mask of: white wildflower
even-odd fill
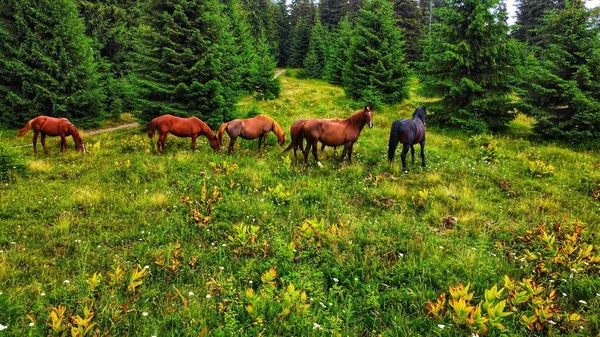
[[[68,280],[64,280],[63,283],[68,284],[71,282]]]
[[[194,296],[194,294],[191,290],[188,294],[190,295],[188,296]]]
[[[209,295],[208,293],[206,296],[207,299],[210,299],[211,297],[210,293]]]
[[[553,325],[556,325],[556,322],[552,321],[554,320],[550,320],[547,322]]]
[[[148,317],[148,312],[142,312],[142,316],[146,317],[147,315]]]
[[[335,278],[333,278],[333,281],[336,283],[340,282],[339,281],[339,279]]]
[[[320,326],[318,323],[313,323],[313,330],[318,329],[322,330],[321,324]]]
[[[438,328],[442,330],[445,328],[445,325],[441,324],[438,324]]]
[[[40,294],[42,297],[47,295],[46,294],[45,292],[41,292]]]
[[[585,305],[587,304],[587,302],[583,300],[579,300],[578,302]]]
[[[0,324],[0,331],[4,330],[8,328],[9,327],[2,324]]]
[[[29,325],[31,327],[32,327],[36,324],[34,322],[30,322]]]

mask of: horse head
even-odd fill
[[[278,123],[273,120],[273,131],[276,135],[278,140],[278,144],[281,146],[284,146],[286,141],[286,137],[285,133]]]
[[[363,112],[364,122],[370,127],[368,128],[373,128],[373,114],[370,107],[368,105],[364,107]]]
[[[413,114],[412,120],[419,119],[420,119],[423,124],[425,125],[426,115],[426,107],[422,106],[424,107],[421,107],[417,108]]]
[[[78,151],[84,152],[85,154],[86,150],[85,145],[83,139],[79,133],[76,127],[71,124],[69,127],[69,131],[75,143],[75,149]]]
[[[220,149],[221,145],[217,136],[214,133],[212,138],[209,138],[209,142],[212,149],[216,152],[220,151]]]

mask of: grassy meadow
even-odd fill
[[[353,164],[339,167],[340,149],[327,148],[320,158],[325,168],[318,168],[311,156],[308,169],[290,153],[283,156],[272,133],[266,151],[257,152],[257,141],[238,140],[233,156],[212,152],[205,138],[199,139],[196,153],[189,151],[189,140],[168,136],[166,153],[156,156],[156,136],[151,142],[142,128],[127,129],[86,137],[87,154],[71,151],[59,154],[58,138],[48,139],[50,154],[33,156],[31,147],[7,148],[31,143],[32,132],[18,139],[15,130],[2,131],[0,144],[13,162],[0,186],[0,324],[6,327],[0,336],[448,336],[597,335],[600,331],[600,237],[600,157],[597,151],[573,150],[563,145],[536,141],[529,132],[532,121],[520,116],[505,134],[471,137],[460,132],[432,127],[427,129],[426,168],[422,170],[418,153],[408,175],[401,171],[399,148],[393,167],[387,164],[387,141],[392,120],[410,117],[416,106],[428,103],[414,94],[406,102],[374,111],[374,129],[365,128],[354,148]],[[345,99],[343,90],[321,81],[302,80],[282,75],[282,96],[275,101],[257,102],[250,97],[240,102],[241,115],[263,113],[274,117],[287,132],[294,119],[315,117],[344,118],[360,107]]]

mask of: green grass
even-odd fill
[[[92,326],[86,335],[137,336],[259,335],[268,336],[382,336],[464,335],[467,331],[450,320],[436,321],[428,318],[425,304],[452,285],[471,282],[479,300],[493,284],[502,284],[504,274],[517,279],[532,274],[532,264],[515,264],[496,243],[513,244],[516,237],[541,223],[585,224],[588,242],[598,245],[600,202],[591,196],[600,181],[599,152],[573,150],[530,140],[530,121],[519,117],[508,132],[496,137],[496,161],[487,164],[468,136],[455,131],[428,127],[425,169],[409,163],[410,174],[401,173],[398,150],[395,165],[389,166],[386,158],[389,127],[393,119],[406,118],[425,100],[413,94],[406,102],[374,111],[374,129],[365,128],[354,148],[354,164],[339,166],[340,149],[320,154],[324,168],[319,169],[312,160],[308,169],[282,153],[271,134],[267,151],[256,152],[257,142],[238,140],[234,155],[214,154],[205,139],[199,140],[196,153],[189,152],[189,140],[168,136],[165,155],[155,156],[155,140],[149,141],[142,129],[121,130],[86,138],[88,153],[59,153],[57,138],[48,140],[50,154],[33,156],[30,147],[17,148],[24,156],[25,171],[0,184],[0,324],[8,326],[0,335],[66,335],[71,316],[84,316],[84,307],[93,305]],[[278,100],[255,103],[250,97],[239,103],[242,114],[255,108],[275,118],[286,130],[296,118],[346,118],[359,106],[344,98],[343,90],[320,81],[302,80],[282,75],[282,95]],[[581,313],[586,319],[581,335],[599,333],[600,284],[597,271],[568,278],[556,288],[567,295],[556,300],[564,310]],[[540,178],[530,176],[529,164],[537,159],[554,166],[553,175]],[[30,145],[32,133],[17,139],[14,131],[4,131],[0,146]],[[505,319],[508,335],[525,335],[527,330],[516,314]],[[49,327],[51,308],[66,307],[62,330]],[[131,272],[137,265],[150,267],[139,286],[129,290]],[[458,219],[455,229],[443,229],[442,220],[451,215]],[[260,227],[254,239],[240,229],[244,225]],[[261,280],[261,275],[276,267],[275,280]],[[96,287],[90,286],[93,273],[101,275]],[[123,277],[111,276],[119,266],[125,273]],[[500,188],[501,182],[510,182],[510,190]]]

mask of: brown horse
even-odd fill
[[[191,148],[194,152],[196,145],[196,140],[200,135],[204,135],[209,141],[211,147],[215,152],[220,149],[220,145],[215,134],[206,123],[196,117],[182,118],[167,114],[155,118],[148,123],[147,126],[148,136],[152,139],[156,128],[159,132],[159,137],[157,141],[157,150],[159,155],[165,148],[165,142],[168,132],[178,137],[191,137]]]
[[[66,118],[56,118],[45,116],[39,116],[27,122],[28,123],[23,128],[19,130],[17,136],[21,137],[27,133],[31,127],[34,131],[33,142],[34,154],[37,153],[37,149],[36,145],[38,136],[41,132],[41,143],[46,154],[48,153],[45,141],[46,136],[60,136],[61,140],[60,146],[61,152],[67,150],[66,136],[72,136],[75,143],[75,148],[76,150],[85,152],[85,145],[76,127]]]
[[[329,120],[315,119],[306,121],[302,127],[302,132],[308,144],[304,152],[305,164],[308,165],[308,157],[311,147],[312,147],[314,157],[320,167],[322,166],[317,157],[317,146],[319,141],[328,146],[338,146],[345,145],[340,160],[340,166],[343,162],[344,158],[348,153],[348,160],[351,164],[352,149],[354,144],[357,140],[365,124],[372,128],[373,126],[373,115],[369,106],[365,106],[363,109],[355,113],[346,119],[340,120]]]
[[[290,134],[291,144],[281,153],[285,153],[292,149],[294,154],[295,159],[297,160],[297,149],[300,148],[302,152],[304,152],[304,148],[303,144],[304,136],[302,132],[302,128],[306,121],[309,121],[306,119],[301,119],[295,121],[290,128]],[[326,145],[322,143],[321,152],[325,151],[324,150]],[[336,148],[338,147],[334,147],[334,155]],[[335,119],[333,120],[339,121],[339,119]]]
[[[232,151],[237,137],[240,137],[247,140],[252,140],[258,138],[258,148],[260,151],[261,143],[264,143],[264,147],[266,148],[268,136],[269,132],[273,132],[277,137],[279,145],[282,146],[285,144],[285,133],[278,123],[273,119],[265,115],[259,115],[255,117],[244,119],[238,119],[222,124],[218,131],[218,136],[219,144],[222,144],[222,137],[224,132],[226,131],[230,138],[228,149],[228,154]]]

